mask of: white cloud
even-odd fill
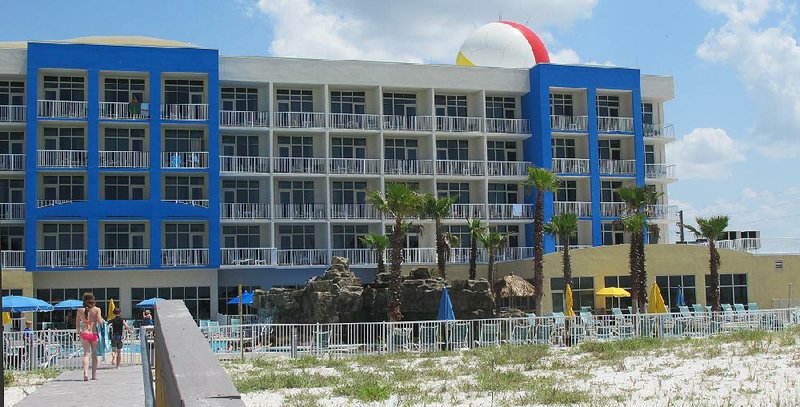
[[[667,156],[669,160],[677,165],[678,178],[683,179],[699,178],[708,179],[728,178],[731,174],[731,166],[746,159],[743,153],[744,145],[739,141],[732,139],[723,129],[715,128],[696,128],[675,142],[667,145]]]
[[[741,79],[758,105],[757,120],[751,134],[758,149],[772,157],[792,157],[800,155],[800,67],[800,45],[795,37],[795,28],[791,20],[796,16],[795,9],[778,0],[701,0],[700,4],[711,12],[723,15],[728,19],[723,26],[710,31],[696,51],[699,57],[707,61],[728,64],[736,69]],[[765,27],[767,19],[781,14],[784,20]]]
[[[394,1],[352,0],[258,0],[252,7],[267,15],[273,28],[274,37],[268,48],[272,55],[336,59],[360,59],[417,62],[454,62],[460,44],[476,27],[499,18],[526,23],[543,38],[552,54],[569,63],[580,60],[574,50],[560,46],[546,30],[550,28],[564,28],[590,16],[598,0],[506,0],[491,2],[452,0],[429,1],[419,0]]]
[[[559,64],[580,64],[580,58],[576,51],[570,48],[565,48],[555,52],[550,51],[550,59],[552,63]]]

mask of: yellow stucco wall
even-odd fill
[[[22,271],[16,271],[2,270],[2,289],[23,289],[23,296],[34,296],[33,285],[33,273]]]

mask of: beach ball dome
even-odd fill
[[[474,66],[485,66],[511,68],[530,68],[539,63],[550,63],[548,51],[542,41],[534,32],[524,25],[507,21],[498,21],[486,24],[480,27],[465,40],[460,49],[456,61],[457,65]]]

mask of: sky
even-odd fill
[[[673,75],[676,97],[665,106],[666,122],[674,124],[677,140],[667,147],[667,161],[676,164],[680,180],[669,187],[669,201],[684,210],[687,224],[697,216],[730,215],[730,230],[761,230],[763,237],[799,237],[800,229],[800,175],[796,172],[800,158],[800,47],[798,35],[798,0],[496,0],[406,0],[402,1],[340,0],[141,0],[135,2],[39,0],[2,0],[0,19],[0,41],[63,39],[89,35],[140,35],[187,41],[232,56],[253,55],[441,63],[453,63],[461,42],[479,26],[499,18],[524,23],[541,36],[555,63],[591,63],[636,68],[647,74]]]

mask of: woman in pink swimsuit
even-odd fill
[[[97,331],[97,324],[104,322],[99,308],[95,306],[95,298],[92,293],[86,292],[83,296],[83,303],[84,307],[77,310],[76,321],[76,328],[79,333],[82,346],[84,351],[83,360],[84,381],[88,381],[88,367],[90,354],[92,362],[92,380],[96,380],[96,371],[98,362],[95,350],[98,344],[99,337]]]

